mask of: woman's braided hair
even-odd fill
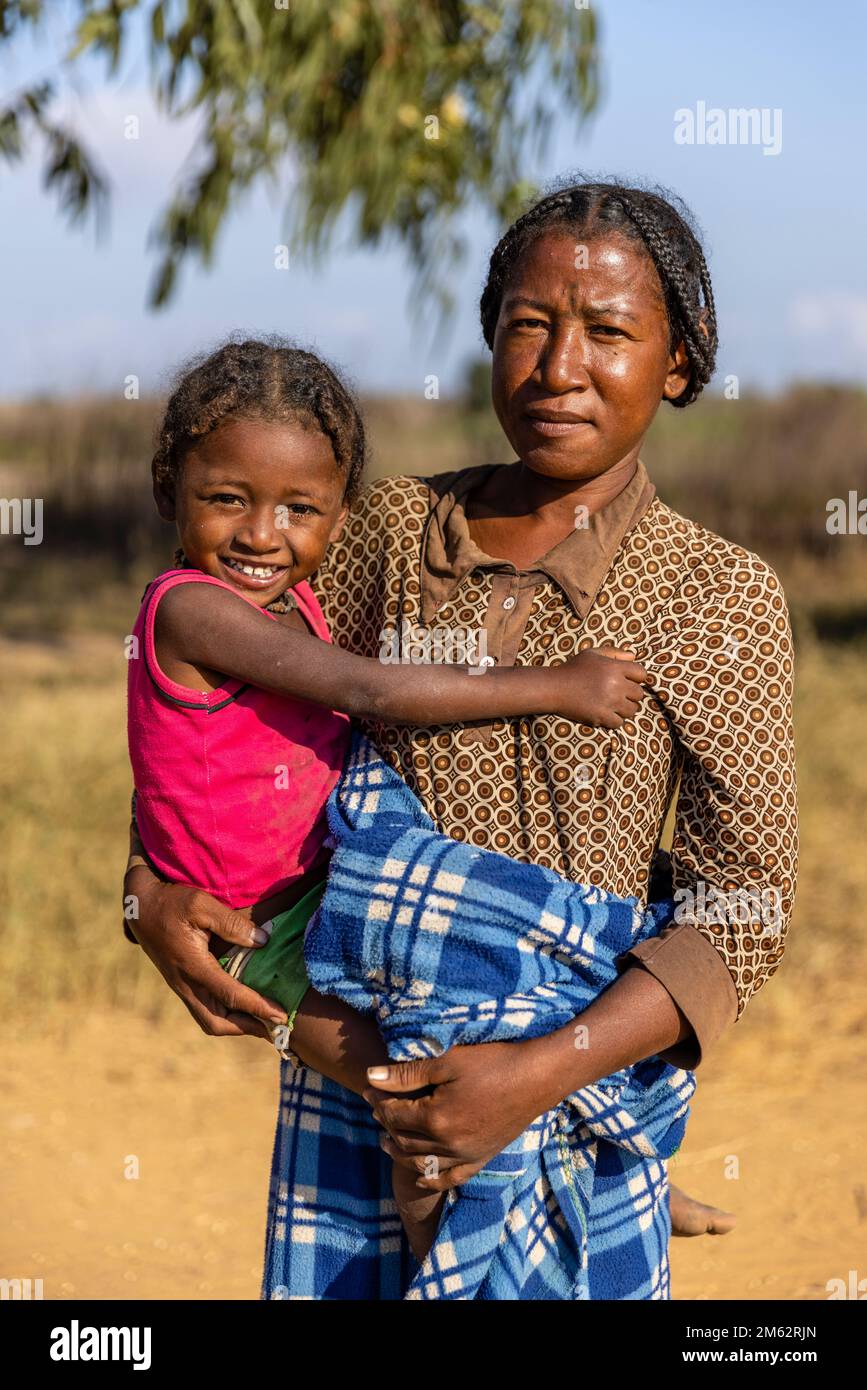
[[[202,354],[188,362],[178,374],[157,435],[151,474],[159,485],[175,481],[186,453],[205,435],[232,417],[276,422],[294,420],[318,429],[329,439],[338,468],[345,474],[345,499],[351,503],[358,494],[364,468],[366,451],[363,421],[353,393],[330,366],[319,357],[276,335],[262,340],[232,338],[210,353]]]
[[[584,182],[561,187],[537,202],[512,225],[494,249],[480,303],[481,322],[485,343],[492,348],[503,295],[518,260],[533,241],[554,227],[565,227],[585,237],[613,230],[644,246],[658,272],[668,316],[672,351],[683,340],[692,370],[688,386],[671,404],[682,408],[696,399],[714,371],[718,337],[713,291],[707,265],[691,214],[682,201],[665,189],[644,190],[611,182]]]

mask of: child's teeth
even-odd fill
[[[275,572],[275,567],[271,566],[261,567],[255,567],[231,560],[229,560],[229,566],[252,577],[268,578],[272,577]]]

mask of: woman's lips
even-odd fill
[[[592,422],[585,420],[546,418],[526,414],[524,418],[534,430],[548,437],[555,437],[568,434],[590,426]]]
[[[587,426],[588,422],[564,422],[538,419],[533,417],[527,417],[533,429],[537,432],[549,437],[553,437],[570,434]]]
[[[238,586],[259,591],[269,589],[284,579],[288,573],[288,566],[270,566],[272,573],[266,576],[245,573],[242,569],[236,568],[234,564],[230,564],[222,557],[218,557],[222,568],[229,581]],[[261,566],[254,566],[248,563],[248,568],[261,568]],[[236,560],[236,564],[243,564],[247,562]]]

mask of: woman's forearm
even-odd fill
[[[321,995],[311,988],[298,1008],[289,1047],[308,1066],[358,1094],[368,1085],[366,1068],[388,1061],[386,1051],[374,1019],[359,1014],[338,999]],[[125,902],[135,901],[133,928],[141,914],[153,919],[160,912],[159,895],[167,886],[153,872],[144,857],[134,820],[131,827],[131,853],[124,881]]]
[[[144,858],[141,843],[138,839],[133,823],[131,834],[131,849],[123,882],[124,920],[137,940],[136,927],[143,913],[151,913],[162,883]],[[135,835],[135,846],[132,842]]]
[[[664,1051],[691,1034],[691,1027],[665,988],[648,972],[638,967],[630,967],[573,1022],[551,1034],[524,1045],[535,1053],[531,1060],[539,1090],[539,1115],[574,1092],[634,1063]]]

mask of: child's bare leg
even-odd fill
[[[423,1262],[436,1236],[445,1197],[445,1193],[427,1192],[417,1187],[417,1174],[396,1163],[392,1163],[392,1183],[394,1195],[400,1217],[413,1253],[419,1264]]]
[[[374,1019],[358,1013],[336,997],[320,995],[312,986],[307,992],[297,1012],[288,1047],[308,1066],[358,1094],[368,1086],[367,1068],[389,1062],[386,1049]]]
[[[389,1061],[381,1036],[373,1019],[357,1013],[335,997],[321,995],[310,988],[297,1012],[289,1044],[290,1048],[307,1065],[359,1094],[369,1085],[366,1068]],[[435,1238],[446,1194],[425,1191],[417,1186],[418,1173],[392,1163],[392,1187],[399,1213],[412,1251],[419,1263],[423,1262]]]

